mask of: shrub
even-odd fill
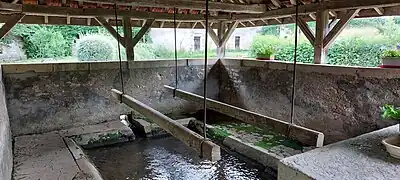
[[[268,54],[272,55],[275,51],[277,46],[280,46],[281,42],[280,41],[277,37],[268,35],[264,36],[256,36],[251,44],[250,50],[250,56],[254,57],[260,55],[268,55]]]
[[[116,57],[115,54],[116,50],[112,42],[109,37],[99,34],[94,34],[90,35],[86,35],[80,39],[78,39],[75,45],[75,55],[79,61],[91,61],[112,60]]]
[[[385,57],[390,57],[388,58],[393,57],[400,57],[400,52],[397,50],[388,50],[384,51],[382,56]]]
[[[135,60],[142,60],[155,59],[156,57],[154,53],[154,51],[151,45],[144,43],[139,43],[135,46],[134,55]]]
[[[56,32],[42,28],[39,28],[36,32],[27,38],[26,42],[29,46],[25,46],[28,57],[35,58],[45,58],[62,57],[66,55],[70,50],[65,39],[63,37],[60,32]]]

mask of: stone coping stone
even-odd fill
[[[49,63],[23,63],[1,64],[3,73],[7,74],[22,73],[32,72],[39,73],[57,72],[74,71],[92,71],[112,69],[120,69],[120,61],[107,61],[101,62],[95,61],[93,62],[81,62]],[[122,70],[130,69],[151,68],[160,68],[175,67],[175,60],[151,60],[147,61],[122,61]],[[204,60],[200,59],[179,59],[178,62],[178,66],[200,66],[204,65]],[[216,64],[218,60],[214,59],[209,59],[208,64],[210,66]]]
[[[14,160],[13,179],[26,180],[39,179],[43,180],[62,179],[85,180],[98,179],[92,176],[92,171],[88,172],[81,169],[79,165],[75,162],[74,158],[62,137],[58,132],[51,132],[43,134],[30,135],[15,137],[14,154]]]
[[[73,139],[77,144],[85,148],[90,148],[104,146],[118,143],[127,142],[135,139],[135,136],[133,132],[130,128],[119,121],[110,121],[110,122],[73,128],[65,130],[60,130],[60,135],[64,137],[69,137]]]
[[[317,149],[301,154],[286,158],[280,161],[278,169],[278,180],[301,179],[316,179],[320,180],[331,179],[350,180],[367,179],[400,180],[400,160],[393,158],[386,152],[385,148],[381,142],[383,139],[390,136],[399,135],[399,125],[395,125],[390,127],[362,135],[357,137],[342,141]]]
[[[395,78],[400,78],[400,68],[391,68],[369,67],[345,66],[322,64],[317,64],[297,63],[297,71],[301,72],[310,73],[317,73],[339,75],[347,75],[359,77],[388,79]],[[278,61],[270,60],[267,61],[248,58],[226,58],[222,60],[221,59],[222,65],[230,67],[253,67],[269,69],[276,70],[282,70],[293,71],[293,62]]]

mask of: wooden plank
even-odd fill
[[[330,45],[343,30],[349,22],[360,10],[359,9],[357,10],[351,10],[349,11],[343,16],[338,19],[340,19],[332,29],[327,35],[324,39],[324,47],[329,47]]]
[[[272,0],[270,1],[274,4],[273,5],[279,8],[281,8],[281,2],[278,0]]]
[[[120,44],[124,47],[125,47],[125,39],[117,32],[116,31],[105,19],[106,18],[100,17],[95,17],[95,18],[98,22],[100,24],[116,39],[119,39]]]
[[[104,3],[113,4],[117,3],[118,5],[131,6],[149,7],[168,8],[190,9],[199,10],[205,10],[206,5],[206,1],[201,1],[195,0],[197,1],[177,0],[150,0],[152,1],[146,0],[82,0],[86,2],[99,3]],[[218,2],[209,1],[209,11],[235,12],[238,13],[261,13],[266,12],[267,8],[265,4],[238,4]]]
[[[223,37],[224,34],[226,33],[225,22],[221,22],[219,23],[218,24],[218,31],[217,29],[218,35],[218,39],[221,41]],[[225,45],[223,46],[219,46],[220,44],[218,43],[220,42],[216,43],[217,47],[217,52],[216,50],[217,58],[220,59],[221,59],[225,57]]]
[[[305,21],[300,17],[298,17],[298,25],[301,30],[312,45],[314,45],[315,41],[315,36],[313,32]],[[296,18],[295,16],[294,19]]]
[[[9,19],[7,21],[0,29],[0,39],[1,39],[8,34],[11,29],[26,15],[23,14],[16,14],[14,15]]]
[[[132,109],[150,119],[162,128],[173,136],[185,143],[189,147],[193,149],[199,153],[205,158],[214,162],[221,159],[220,151],[220,147],[212,142],[208,140],[204,141],[204,138],[200,135],[190,130],[186,127],[174,120],[170,118],[155,110],[141,102],[127,95],[123,94],[119,90],[112,89],[112,95],[121,102],[132,108]]]
[[[237,119],[243,122],[259,126],[271,128],[275,132],[283,135],[287,134],[288,129],[290,128],[289,138],[296,140],[304,144],[318,147],[322,147],[323,145],[324,134],[320,132],[303,127],[296,125],[291,125],[287,122],[256,113],[224,103],[214,100],[207,98],[207,106],[208,108],[224,114]],[[197,103],[203,103],[203,97],[199,95],[177,89],[176,92],[176,96],[181,98],[185,100],[191,101]],[[164,86],[169,92],[173,92],[175,88],[168,86]]]
[[[4,2],[0,1],[0,10],[8,11],[12,11],[21,12],[22,10],[22,6],[21,4],[11,3]]]
[[[86,9],[81,8],[61,7],[51,7],[40,5],[35,5],[25,4],[21,6],[19,11],[24,13],[28,15],[47,15],[60,16],[64,17],[67,15],[71,17],[104,17],[115,18],[115,13],[113,9],[91,8],[84,8]],[[117,10],[117,15],[120,17],[129,16],[133,19],[155,19],[159,21],[169,21],[173,20],[173,14],[167,13],[159,13],[149,12],[130,10]],[[200,21],[204,20],[204,16],[199,14],[195,15],[196,14],[176,14],[176,20],[184,22],[189,22]],[[227,15],[220,15],[217,17],[210,17],[210,21],[230,20],[232,18]],[[6,10],[7,8],[3,9],[0,5],[0,10]],[[17,5],[16,3],[12,5]]]
[[[337,11],[355,9],[367,9],[372,8],[381,7],[400,6],[400,0],[370,0],[366,1],[352,0],[336,0],[334,1],[324,1],[317,3],[313,3],[299,6],[299,15],[306,15],[317,12],[319,10],[332,10]],[[295,6],[290,8],[285,8],[267,11],[268,12],[257,14],[240,14],[232,15],[232,20],[253,20],[271,18],[276,18],[289,17],[296,14],[296,10]]]
[[[314,63],[316,64],[320,64],[324,63],[326,56],[326,50],[324,44],[324,39],[326,35],[329,28],[328,26],[329,16],[328,12],[325,10],[321,10],[316,13],[316,28],[314,48]]]
[[[149,30],[155,21],[155,19],[148,19],[145,24],[135,36],[133,39],[133,46],[137,46],[136,45]]]
[[[379,15],[383,15],[384,13],[384,9],[383,8],[375,7],[374,9]]]
[[[134,48],[132,36],[132,28],[131,21],[130,17],[123,17],[123,29],[124,33],[125,47],[126,57],[128,61],[130,61],[134,60]]]
[[[228,26],[228,28],[223,37],[220,41],[219,47],[220,45],[220,47],[225,46],[226,43],[231,36],[234,31],[238,25],[239,21],[236,21],[232,23]]]

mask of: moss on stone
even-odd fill
[[[231,134],[225,129],[217,127],[213,128],[207,128],[207,135],[209,136],[213,139],[220,141],[222,141]]]
[[[103,142],[118,140],[122,137],[122,134],[119,132],[109,132],[111,133],[103,134],[102,134],[95,138],[91,138],[88,142],[88,144],[105,143]]]

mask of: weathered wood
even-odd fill
[[[296,125],[291,125],[287,122],[256,113],[224,103],[220,102],[207,98],[207,106],[208,108],[224,114],[237,119],[246,123],[268,128],[272,128],[274,132],[285,135],[290,127],[289,138],[296,140],[306,145],[321,147],[323,146],[324,134],[320,132],[303,127]],[[198,103],[203,103],[203,97],[192,93],[177,89],[176,92],[176,96],[186,100]],[[168,86],[163,86],[172,93],[175,88]]]
[[[316,13],[316,31],[314,47],[314,63],[316,64],[320,64],[324,63],[326,56],[326,50],[324,44],[324,39],[329,29],[328,24],[329,19],[329,15],[327,11],[325,10],[321,10]]]
[[[113,97],[117,98],[121,102],[122,102],[137,112],[143,115],[151,120],[173,136],[185,143],[189,147],[200,153],[205,158],[212,161],[217,161],[221,159],[220,151],[220,147],[212,142],[208,140],[204,141],[204,138],[198,134],[190,130],[181,124],[164,115],[141,102],[127,95],[123,94],[119,90],[112,89],[112,93]]]
[[[126,57],[128,61],[130,60],[134,60],[134,47],[132,37],[132,30],[131,21],[130,17],[123,17],[123,29],[124,33],[125,47]]]
[[[99,3],[99,2],[104,3],[113,4],[117,3],[117,5],[134,6],[147,7],[170,8],[195,9],[196,10],[205,10],[206,5],[206,1],[198,1],[176,0],[150,0],[152,1],[146,0],[82,0],[86,2]],[[266,12],[267,8],[265,4],[237,4],[229,3],[217,2],[209,1],[209,11],[221,11],[225,12],[248,13],[261,13]]]
[[[133,46],[137,46],[136,45],[143,37],[149,30],[155,21],[155,19],[148,19],[145,24],[135,36],[133,39]]]
[[[304,34],[311,44],[314,45],[315,41],[315,36],[313,32],[305,21],[300,17],[298,17],[298,25],[300,29]],[[296,17],[293,18],[296,19]]]
[[[0,1],[0,10],[10,11],[14,11],[21,12],[22,10],[22,6],[21,4],[9,3],[4,2]]]
[[[116,39],[118,39],[120,43],[124,48],[125,46],[125,40],[111,25],[106,21],[104,17],[95,17],[95,18],[98,22],[100,24]]]
[[[220,22],[218,25],[218,40],[221,41],[223,37],[224,34],[226,33],[225,24],[224,22]],[[219,46],[220,44],[219,42],[215,44],[217,44],[217,49],[216,54],[217,52],[217,58],[220,59],[224,58],[225,56],[225,45],[221,46]]]
[[[65,16],[67,15],[71,17],[106,17],[115,18],[115,13],[113,9],[91,8],[85,8],[57,7],[51,7],[40,5],[36,5],[24,4],[20,6],[20,10],[16,9],[14,10],[19,12],[23,12],[28,15],[40,15]],[[161,13],[149,12],[130,10],[117,10],[117,15],[120,17],[129,16],[133,19],[155,19],[159,21],[169,21],[173,20],[173,14],[167,13]],[[176,20],[183,22],[187,22],[200,21],[204,20],[204,16],[197,14],[176,14]],[[230,20],[232,18],[227,15],[220,15],[217,17],[210,17],[210,21]],[[6,10],[11,8],[4,7],[2,8],[0,2],[0,10]],[[12,9],[17,7],[11,7]],[[13,5],[19,5],[17,4],[12,4]]]
[[[224,34],[224,35],[220,41],[219,45],[220,47],[225,46],[226,43],[231,36],[234,31],[238,25],[238,23],[240,22],[236,21],[232,23],[228,26],[228,27],[227,31]]]
[[[334,1],[324,1],[317,3],[313,3],[299,6],[299,15],[307,15],[311,13],[314,13],[321,10],[332,10],[337,11],[355,9],[366,9],[370,8],[383,7],[398,6],[400,5],[400,1],[396,0],[370,0],[366,1],[354,0],[336,0]],[[285,8],[267,11],[268,12],[257,14],[242,14],[232,15],[232,19],[244,21],[245,20],[253,20],[271,18],[276,18],[289,17],[296,14],[296,10],[295,6],[290,8]]]
[[[377,7],[379,8],[375,7],[374,9],[379,15],[383,15],[384,14],[384,10],[385,9],[381,8]]]
[[[220,39],[219,39],[217,35],[213,29],[210,25],[206,25],[205,23],[201,21],[200,23],[204,28],[208,28],[208,34],[216,45],[218,46],[219,44]]]
[[[26,15],[23,14],[16,14],[12,16],[0,29],[0,39],[7,35],[12,28]]]
[[[339,18],[340,19],[337,23],[331,30],[324,39],[324,47],[329,47],[330,45],[336,38],[343,30],[349,22],[360,10],[359,9],[357,10],[351,10]]]

